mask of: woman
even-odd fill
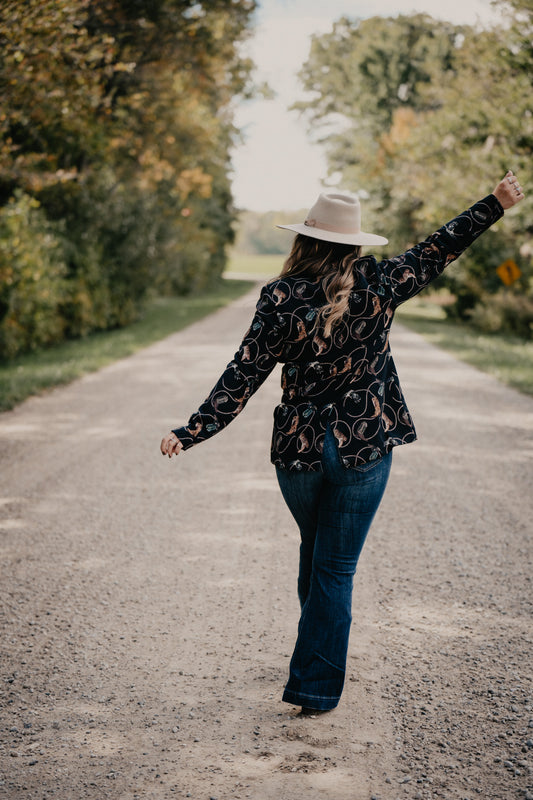
[[[417,438],[402,392],[389,347],[389,331],[396,306],[419,292],[524,195],[516,177],[509,171],[492,193],[401,256],[377,262],[373,256],[361,256],[361,246],[387,244],[386,238],[362,232],[359,201],[350,195],[321,194],[303,224],[280,226],[298,233],[280,276],[263,287],[251,325],[234,357],[208,397],[185,426],[174,429],[161,441],[161,453],[170,457],[214,435],[234,419],[276,364],[282,362],[282,400],[275,410],[271,453],[282,494],[299,528],[301,537],[298,591],[301,608],[298,635],[282,700],[302,707],[302,714],[331,710],[337,705],[343,688],[351,615],[353,577],[364,541],[387,484],[393,448]]]

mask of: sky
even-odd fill
[[[331,32],[333,22],[341,17],[364,18],[375,15],[394,16],[400,13],[424,12],[457,24],[488,25],[498,20],[489,0],[405,0],[306,0],[260,0],[253,37],[246,43],[246,52],[256,64],[255,81],[259,83],[266,81],[275,93],[274,100],[257,99],[240,103],[236,110],[235,124],[242,132],[245,141],[235,149],[233,156],[233,192],[237,208],[259,211],[310,208],[324,187],[322,181],[327,172],[325,157],[320,145],[311,143],[304,120],[296,112],[288,110],[290,105],[303,96],[296,74],[308,57],[311,34]]]

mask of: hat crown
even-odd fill
[[[379,245],[387,244],[387,239],[382,236],[366,232],[361,229],[361,207],[357,196],[346,193],[321,193],[309,212],[305,221],[301,223],[277,225],[278,227],[293,231],[301,235],[306,236],[335,244],[346,244],[354,246]]]
[[[327,231],[342,234],[359,234],[361,230],[361,210],[358,198],[352,195],[336,193],[321,193],[313,206],[310,210],[305,221],[306,226],[317,228]]]

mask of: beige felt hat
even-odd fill
[[[382,245],[387,244],[388,240],[381,236],[361,231],[361,208],[358,198],[352,195],[337,193],[321,193],[317,201],[310,210],[304,223],[300,223],[288,225],[277,225],[276,227],[287,229],[306,236],[334,243],[356,245]]]

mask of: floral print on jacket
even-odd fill
[[[191,417],[187,425],[173,430],[186,450],[216,434],[238,415],[278,362],[282,363],[282,398],[274,413],[271,459],[274,464],[289,470],[320,471],[322,446],[327,424],[331,426],[339,445],[339,454],[345,467],[352,468],[374,460],[389,452],[392,447],[414,441],[416,432],[404,399],[389,345],[389,333],[396,307],[418,293],[434,279],[478,237],[503,215],[503,209],[494,195],[489,195],[400,256],[377,262],[374,256],[363,256],[355,264],[355,280],[348,311],[329,337],[315,329],[315,317],[326,301],[321,280],[288,276],[273,280],[262,288],[255,315],[239,349],[205,401]]]

